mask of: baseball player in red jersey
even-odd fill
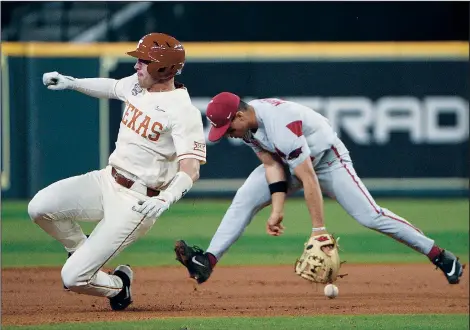
[[[29,203],[28,210],[31,219],[47,233],[62,244],[70,255],[61,271],[62,282],[69,290],[83,294],[107,297],[113,310],[123,310],[132,302],[131,287],[133,272],[129,265],[119,265],[111,275],[101,270],[103,266],[127,247],[145,234],[166,210],[184,196],[198,178],[200,165],[206,161],[205,139],[200,111],[192,105],[190,97],[185,87],[174,80],[175,75],[180,74],[185,62],[185,51],[181,43],[173,37],[159,33],[152,33],[143,37],[138,43],[136,50],[126,53],[136,59],[135,74],[119,80],[100,78],[78,79],[53,72],[43,74],[43,83],[51,90],[72,89],[93,97],[119,99],[125,103],[125,110],[121,121],[115,149],[109,158],[108,167],[56,182],[38,192]],[[88,239],[84,234],[77,220],[99,222]]]
[[[355,171],[348,150],[331,127],[327,119],[313,110],[297,103],[274,98],[253,100],[247,104],[236,95],[225,92],[215,96],[208,105],[206,115],[212,125],[208,140],[216,142],[225,136],[241,139],[254,150],[262,164],[253,171],[238,191],[212,239],[206,252],[196,247],[191,247],[183,241],[176,242],[175,250],[177,259],[188,268],[191,277],[202,283],[208,279],[216,263],[229,248],[240,236],[258,211],[271,203],[272,211],[266,225],[267,234],[277,236],[283,233],[283,211],[286,196],[302,188],[312,223],[312,232],[306,249],[324,241],[336,249],[336,242],[328,233],[324,221],[322,192],[334,199],[344,208],[347,213],[362,225],[391,237],[428,257],[444,274],[450,284],[457,284],[463,272],[463,266],[452,253],[439,247],[420,230],[403,218],[377,204]],[[310,280],[319,274],[304,274],[302,267],[296,263],[296,273]],[[330,270],[337,272],[339,263]]]

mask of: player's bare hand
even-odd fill
[[[54,72],[50,72],[46,73],[43,74],[43,83],[48,89],[53,90],[61,90],[73,88],[74,84],[74,78],[69,76],[64,76],[59,73],[55,71]]]
[[[283,220],[283,213],[279,212],[272,212],[267,222],[266,226],[266,230],[269,235],[276,236],[280,236],[283,232],[285,228],[284,227],[281,223]]]
[[[133,210],[147,217],[152,218],[156,218],[160,217],[163,212],[169,209],[170,204],[163,199],[158,197],[152,197],[143,202],[139,202],[138,205],[133,206]]]

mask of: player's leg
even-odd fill
[[[422,231],[403,218],[395,214],[391,211],[378,205],[373,198],[354,170],[352,162],[348,153],[341,155],[335,150],[332,154],[333,159],[330,166],[324,164],[322,169],[317,172],[320,184],[324,192],[337,200],[342,207],[355,219],[364,226],[382,233],[389,236],[402,243],[425,255],[432,261],[442,269],[448,267],[438,264],[443,262],[447,264],[453,264],[452,256],[448,253],[444,256],[442,251],[431,238],[427,237]],[[450,280],[447,274],[449,282],[457,281],[462,269],[460,265],[459,268]],[[442,260],[442,258],[451,258],[448,260]]]
[[[115,182],[110,173],[110,169],[108,168],[101,173],[102,179],[101,189],[103,196],[104,217],[92,232],[90,236],[76,252],[68,259],[61,272],[63,282],[72,291],[79,293],[110,298],[112,309],[123,309],[131,303],[130,286],[133,274],[128,266],[122,265],[111,275],[101,270],[104,265],[148,231],[154,223],[155,219],[145,217],[131,209],[141,200],[147,197],[119,185]],[[118,297],[118,304],[114,304]]]
[[[29,203],[28,208],[28,212],[33,222],[40,226],[44,231],[57,240],[62,243],[66,250],[71,253],[75,252],[86,239],[86,237],[76,220],[93,221],[99,221],[103,216],[103,211],[101,201],[100,179],[98,170],[86,174],[65,179],[54,183],[38,192]]]
[[[271,204],[271,197],[268,185],[266,179],[264,166],[260,165],[252,172],[241,187],[237,190],[236,194],[211,240],[207,252],[211,253],[219,260],[227,250],[240,238],[244,231],[258,211]]]
[[[266,178],[264,166],[260,165],[251,173],[242,186],[238,189],[236,194],[225,214],[218,228],[211,241],[207,251],[212,254],[219,260],[223,255],[241,236],[246,228],[250,223],[254,216],[263,208],[271,204],[271,196]],[[289,178],[290,175],[286,169],[286,175],[289,181],[289,195],[300,189],[299,181],[295,178]]]
[[[345,155],[331,166],[330,171],[324,172],[318,172],[319,181],[323,191],[327,194],[336,199],[338,202],[346,211],[350,215],[361,224],[367,227],[381,232],[390,236],[424,254],[428,254],[431,250],[434,244],[433,240],[423,235],[421,231],[407,221],[388,210],[379,206],[375,201],[356,173],[350,160],[349,156]]]
[[[251,173],[244,183],[238,190],[231,204],[225,214],[205,253],[200,248],[188,246],[184,241],[177,241],[175,248],[177,259],[186,267],[187,267],[191,277],[195,278],[200,283],[205,282],[210,276],[212,269],[228,249],[240,238],[244,231],[258,211],[271,203],[271,197],[268,184],[266,180],[264,166],[260,165]],[[289,189],[289,193],[299,189],[298,181],[294,180]]]

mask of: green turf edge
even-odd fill
[[[191,318],[176,317],[172,318],[151,319],[143,321],[70,323],[47,325],[21,326],[2,326],[3,329],[66,330],[99,329],[156,329],[167,330],[183,329],[188,330],[249,329],[303,329],[326,328],[353,329],[359,328],[366,329],[469,329],[469,314],[427,314],[415,315],[391,314],[389,315],[329,315],[297,317],[293,316],[265,317],[227,317]]]
[[[53,254],[40,254],[32,253],[26,257],[28,258],[20,259],[7,255],[2,255],[2,265],[1,269],[28,268],[61,268],[65,262],[65,258],[61,255]],[[156,253],[140,254],[129,254],[125,253],[117,257],[107,264],[106,267],[114,267],[119,264],[128,263],[135,267],[164,267],[181,266],[175,260],[173,254],[160,254]],[[385,254],[380,256],[381,260],[370,260],[370,254],[356,254],[340,253],[341,259],[347,261],[347,264],[388,265],[413,264],[430,264],[429,260],[421,255],[416,254],[416,256],[408,255],[406,257],[400,254]],[[218,265],[218,267],[231,266],[288,266],[293,264],[295,257],[290,255],[271,256],[263,254],[254,254],[248,258],[240,257],[236,255],[232,257],[226,256]],[[469,264],[469,255],[459,255],[460,261],[464,264]],[[41,264],[37,263],[38,258],[45,258]]]
[[[149,233],[112,261],[113,265],[121,263],[130,263],[136,266],[162,266],[175,264],[172,247],[175,240],[183,238],[194,244],[207,246],[229,201],[221,201],[197,200],[197,207],[189,201],[183,201],[164,218],[159,221]],[[272,264],[290,264],[300,255],[305,239],[305,234],[309,228],[308,221],[299,220],[309,218],[302,199],[289,201],[286,211],[292,215],[289,219],[300,219],[289,222],[288,233],[277,239],[264,235],[264,220],[269,210],[262,210],[243,236],[224,257],[219,265]],[[2,266],[62,266],[66,257],[64,249],[36,226],[32,226],[26,211],[27,205],[25,201],[18,203],[11,203],[2,204]],[[468,201],[464,200],[380,200],[388,207],[397,210],[414,221],[444,248],[448,248],[464,262],[468,262]],[[325,201],[325,212],[329,213],[332,220],[330,226],[331,232],[342,238],[341,258],[349,263],[377,262],[382,263],[427,263],[426,258],[387,237],[371,232],[348,218],[344,211],[330,201]],[[88,233],[95,224],[81,223]],[[197,225],[202,220],[206,226]],[[453,219],[444,222],[438,219]]]

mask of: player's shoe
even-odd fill
[[[201,284],[208,280],[212,272],[212,268],[207,252],[205,254],[203,250],[196,246],[188,246],[184,240],[180,240],[175,243],[174,249],[176,256],[176,260],[177,260],[188,269],[189,274],[191,278],[195,279],[199,284]]]
[[[63,284],[63,289],[66,291],[70,291],[70,289],[66,286]],[[67,259],[71,257],[70,256],[73,254],[70,252],[68,252],[67,257]],[[89,236],[90,235],[86,235],[87,239]]]
[[[131,291],[131,285],[133,278],[133,272],[129,265],[120,265],[114,270],[113,275],[117,276],[121,279],[123,283],[123,287],[121,291],[115,296],[109,299],[111,308],[116,311],[123,310],[129,306],[132,302]]]
[[[463,273],[463,266],[459,261],[457,257],[450,252],[443,249],[440,254],[432,261],[435,266],[436,264],[436,269],[439,268],[443,272],[447,279],[450,284],[458,284],[461,277]]]

